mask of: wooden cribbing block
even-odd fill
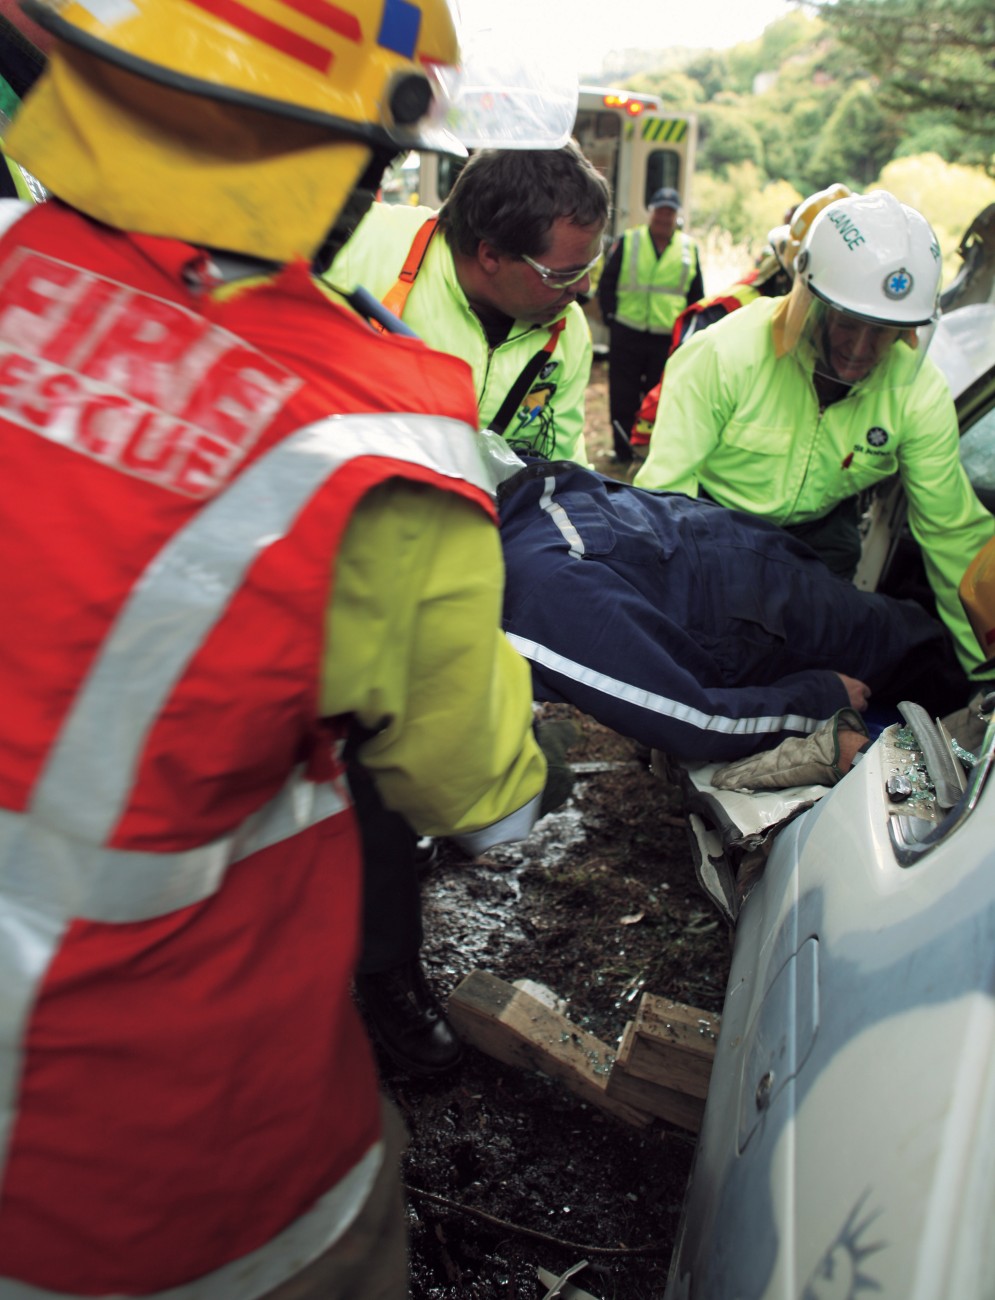
[[[697,1130],[707,1092],[720,1024],[718,1015],[650,994],[644,994],[634,1020],[627,1025],[608,1085],[608,1093],[681,1125]]]
[[[704,1108],[704,1101],[667,1087],[632,1076],[619,1069],[617,1062],[608,1078],[607,1091],[609,1096],[619,1101],[624,1101],[644,1111],[694,1133],[700,1129]]]
[[[612,1049],[531,994],[482,970],[471,972],[449,996],[448,1017],[461,1038],[492,1057],[510,1065],[538,1071],[563,1084],[571,1092],[633,1126],[644,1127],[653,1116],[626,1101],[608,1096],[607,1084],[615,1054]]]
[[[706,1097],[721,1020],[719,1015],[650,994],[643,994],[635,1019],[626,1028],[618,1054],[618,1065],[625,1073],[701,1099]]]

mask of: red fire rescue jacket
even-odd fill
[[[303,263],[229,297],[194,292],[184,278],[197,252],[174,241],[122,235],[52,202],[25,215],[0,240],[0,447],[5,519],[0,534],[0,585],[5,624],[0,670],[7,742],[0,750],[0,1276],[56,1293],[139,1294],[201,1281],[196,1296],[257,1296],[336,1240],[364,1200],[381,1160],[374,1066],[348,992],[358,927],[359,866],[355,828],[337,763],[341,727],[316,721],[323,627],[337,546],[357,501],[390,475],[442,486],[490,508],[472,439],[476,404],[466,368],[409,340],[381,340],[317,291]]]

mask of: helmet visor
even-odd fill
[[[794,352],[813,375],[839,384],[846,388],[859,387],[863,391],[880,391],[907,386],[915,379],[932,338],[934,325],[910,327],[872,320],[843,310],[816,297],[806,285],[797,280],[791,289],[784,341],[786,350]]]
[[[490,0],[460,0],[458,29],[462,65],[454,77],[450,69],[440,69],[449,105],[447,127],[467,148],[551,149],[561,147],[570,138],[577,111],[579,89],[576,59],[561,38],[567,12],[558,5],[535,6],[534,0],[505,0],[499,5]],[[522,32],[529,32],[528,42],[523,42]]]

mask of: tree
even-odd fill
[[[855,55],[862,68],[879,79],[882,105],[896,112],[942,111],[965,136],[988,138],[987,168],[995,175],[995,159],[991,151],[991,124],[995,117],[995,7],[987,0],[818,0],[812,5],[839,41]]]
[[[781,69],[792,58],[805,56],[818,39],[823,27],[821,21],[806,15],[799,10],[795,10],[784,18],[769,24],[757,40],[741,43],[731,48],[726,55],[729,72],[729,87],[748,94],[754,87],[755,79],[762,74]]]
[[[965,166],[991,170],[987,166],[991,159],[992,147],[992,135],[973,136],[964,132],[963,128],[945,112],[927,111],[913,116],[910,120],[903,138],[893,154],[897,158],[932,153],[949,160],[956,160]]]
[[[841,74],[832,51],[825,48],[825,42],[820,42],[807,56],[793,59],[780,71],[775,84],[765,93],[751,97],[747,104],[748,115],[764,142],[767,175],[787,179],[803,194],[819,188],[812,163],[823,131],[847,89],[848,82]]]
[[[672,71],[668,72],[638,74],[627,80],[625,88],[638,93],[658,95],[663,103],[677,111],[689,111],[705,100],[705,95],[700,83],[688,76],[683,72]]]
[[[728,65],[725,55],[717,51],[702,51],[688,61],[684,68],[685,73],[699,83],[704,90],[706,99],[710,99],[723,90],[729,87]]]
[[[728,233],[732,240],[747,247],[752,257],[758,256],[765,244],[768,232],[782,222],[787,209],[793,207],[802,197],[793,187],[782,181],[766,184],[754,164],[747,162],[729,167],[726,179],[702,176],[696,177],[694,195],[695,229],[703,231],[718,228]]]
[[[765,172],[770,176],[790,179],[801,174],[803,154],[802,143],[792,129],[792,125],[782,115],[762,110],[759,103],[751,114],[751,120],[761,139],[763,147]]]
[[[727,105],[710,105],[701,110],[699,116],[700,135],[698,149],[698,165],[700,169],[715,172],[724,177],[729,167],[748,162],[762,172],[764,165],[764,153],[762,141],[756,130],[738,107]]]
[[[829,118],[812,158],[811,169],[816,186],[823,186],[841,179],[853,189],[863,189],[877,176],[883,166],[891,159],[903,136],[903,128],[896,115],[883,108],[872,84],[865,81],[853,85],[845,92]]]

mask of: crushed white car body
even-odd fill
[[[888,778],[925,767],[922,754],[898,727],[888,728],[843,782],[778,833],[763,871],[739,911],[734,955],[706,1109],[666,1298],[815,1300],[822,1296],[976,1300],[995,1293],[995,835],[995,727],[989,725],[982,755],[952,809],[889,797]]]

